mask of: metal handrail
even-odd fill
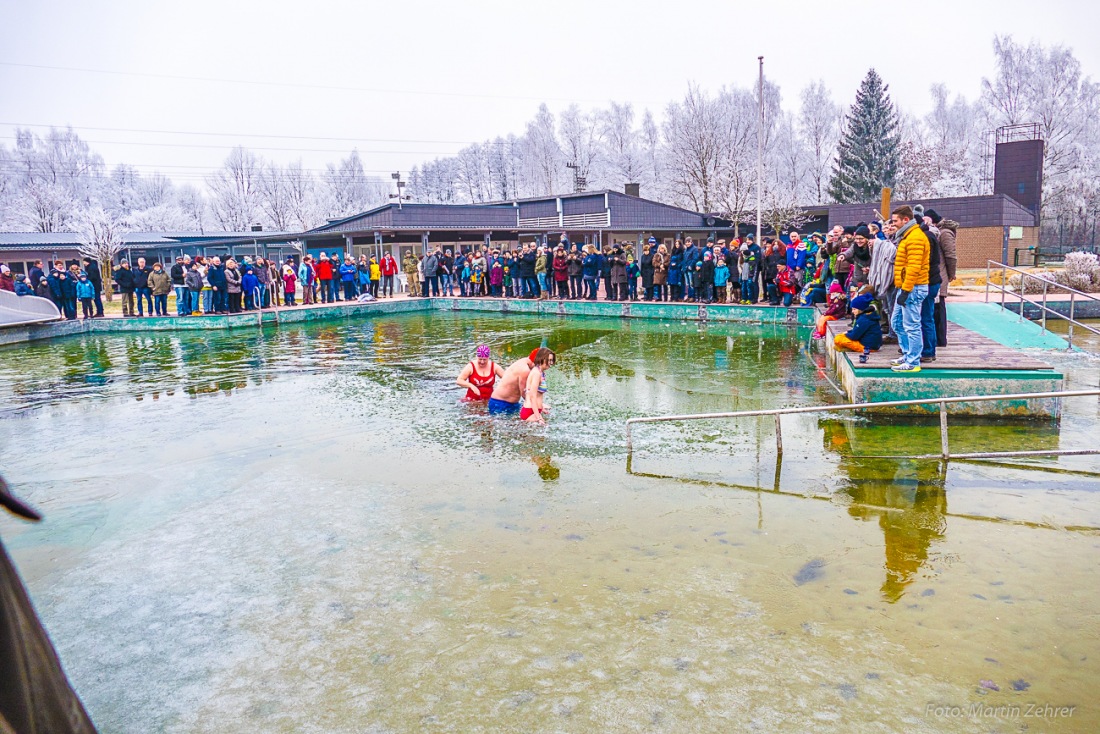
[[[1019,299],[1019,318],[1024,319],[1024,304],[1028,303],[1041,309],[1041,324],[1044,331],[1048,331],[1046,324],[1048,312],[1068,322],[1067,335],[1059,335],[1067,339],[1069,351],[1073,349],[1073,332],[1075,325],[1100,337],[1100,330],[1075,319],[1075,300],[1078,295],[1092,301],[1100,302],[1100,296],[1090,294],[1036,275],[994,260],[987,260],[985,302],[989,303],[989,289],[994,288],[1001,293],[1000,305],[1004,309],[1009,308],[1005,304],[1005,295],[1010,292]],[[1068,292],[1070,296],[1069,316],[1047,307],[1048,286],[1053,286],[1057,289]],[[1042,303],[1026,297],[1025,277],[1043,282]],[[1008,270],[1021,275],[1021,286],[1019,291],[1010,291],[1007,286],[1007,276]],[[999,267],[1001,271],[1001,284],[993,285],[990,278],[993,267]]]
[[[1085,455],[1100,454],[1100,449],[966,453],[953,455],[949,452],[947,405],[956,403],[1012,400],[1100,396],[1100,390],[1087,390],[1006,394],[1001,395],[959,396],[843,404],[715,413],[638,417],[626,420],[625,434],[628,454],[633,452],[632,425],[640,423],[674,422],[768,416],[775,416],[777,452],[783,454],[781,419],[782,415],[858,410],[869,408],[916,406],[939,403],[941,443],[941,454],[862,457],[857,458],[961,459],[992,458],[1020,456]]]

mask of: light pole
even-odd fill
[[[397,193],[388,195],[390,199],[397,199],[399,207],[399,210],[403,208],[402,205],[403,200],[411,200],[410,196],[403,195],[403,190],[407,183],[400,179],[402,178],[400,172],[395,172],[391,174],[391,178],[396,181]]]
[[[759,106],[758,125],[757,188],[756,236],[756,242],[758,247],[762,241],[762,194],[763,172],[763,137],[764,115],[763,88],[763,56],[758,56],[759,68],[758,100]]]

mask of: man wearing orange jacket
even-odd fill
[[[921,321],[921,307],[928,294],[929,273],[930,241],[913,216],[913,210],[908,206],[900,206],[892,212],[891,222],[897,229],[894,236],[897,243],[897,251],[894,266],[894,282],[896,290],[895,308],[891,317],[891,326],[897,337],[903,355],[892,363],[892,370],[901,373],[920,373],[920,360],[923,344]]]

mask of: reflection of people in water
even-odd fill
[[[468,388],[464,401],[477,401],[488,400],[493,392],[496,379],[504,376],[505,370],[490,359],[490,348],[484,344],[477,346],[475,360],[469,362],[463,369],[456,380],[457,385]]]
[[[842,454],[838,467],[850,482],[843,490],[859,505],[848,507],[850,516],[864,520],[877,519],[883,533],[886,576],[881,591],[884,599],[892,603],[901,599],[907,586],[915,580],[922,565],[927,561],[932,544],[943,538],[946,530],[947,501],[944,476],[939,462],[933,461],[857,459]],[[838,443],[847,443],[845,433],[848,426],[824,423],[826,446],[836,448]]]
[[[531,460],[536,464],[538,473],[541,479],[545,481],[550,481],[557,480],[560,476],[560,468],[552,464],[552,456],[533,456]]]
[[[543,397],[546,391],[545,372],[553,363],[555,355],[550,349],[543,347],[536,350],[531,360],[533,365],[526,379],[524,394],[524,405],[520,412],[520,419],[528,422],[545,423],[544,417],[545,409]]]

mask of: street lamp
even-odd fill
[[[403,190],[406,186],[406,182],[402,181],[400,172],[391,173],[391,178],[396,182],[397,190],[397,194],[389,194],[389,199],[397,199],[400,210],[401,209],[403,200],[411,200],[411,196],[405,195],[403,194]]]

